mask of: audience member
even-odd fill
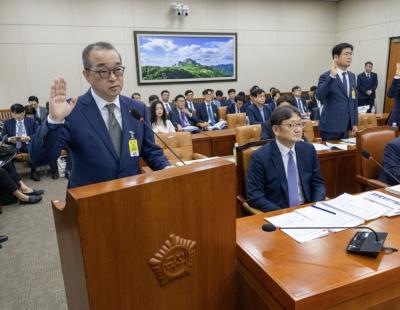
[[[375,99],[376,95],[375,92],[378,85],[378,81],[377,74],[372,71],[373,67],[373,63],[371,61],[367,61],[364,66],[364,72],[360,73],[357,77],[358,102],[358,106],[369,106],[367,113],[371,113],[372,109],[375,108]]]
[[[141,101],[141,94],[137,92],[134,92],[131,97],[132,99],[136,100]]]
[[[165,110],[167,114],[167,118],[169,118],[169,115],[173,107],[173,103],[169,101],[170,97],[170,92],[167,90],[163,90],[161,93],[161,102],[163,103]]]
[[[300,87],[301,86],[294,86],[292,89],[293,100],[295,104],[295,106],[300,112],[303,118],[307,118],[309,116],[309,112],[305,101],[302,97],[302,91]]]
[[[268,103],[269,106],[272,112],[277,108],[277,100],[280,98],[281,94],[279,90],[280,89],[274,88],[271,92],[271,99]]]
[[[385,147],[384,151],[383,164],[384,169],[382,169],[380,173],[379,180],[389,185],[396,185],[400,183],[395,180],[400,180],[400,137],[394,139],[388,143]],[[386,173],[387,170],[390,174]],[[394,177],[393,179],[392,174]]]
[[[182,131],[183,130],[189,126],[196,126],[200,125],[201,128],[203,126],[197,123],[199,123],[195,116],[193,114],[186,106],[186,101],[184,96],[182,95],[177,95],[175,98],[175,106],[172,110],[170,116],[171,116],[171,120],[173,124],[177,129],[178,131]]]
[[[227,106],[227,102],[224,100],[223,96],[223,92],[221,90],[217,90],[215,93],[216,96],[214,101],[218,101],[220,105],[216,104],[218,106]]]
[[[42,122],[42,120],[37,116],[36,109],[31,105],[25,105],[24,109],[25,111],[25,118],[30,118],[34,120],[37,124],[37,126],[40,126]]]
[[[30,96],[28,99],[28,103],[35,109],[37,117],[40,118],[41,122],[40,123],[44,121],[46,118],[48,114],[48,109],[39,105],[39,101],[38,97],[34,96]]]
[[[148,105],[150,108],[151,104],[155,101],[160,101],[158,96],[156,95],[150,95],[148,101]]]
[[[186,90],[185,92],[186,106],[189,110],[194,115],[196,114],[196,110],[195,105],[193,101],[193,98],[194,94],[192,90]]]
[[[175,132],[175,129],[172,123],[168,118],[167,120],[166,113],[164,105],[159,101],[157,100],[152,102],[150,109],[151,113],[151,123],[153,130],[157,133],[166,133]]]
[[[203,123],[205,127],[210,125],[212,126],[216,124],[219,120],[219,115],[217,107],[213,102],[213,91],[210,89],[205,89],[202,93],[204,97],[204,102],[203,102],[197,106],[197,114],[196,116],[199,122]]]
[[[270,93],[267,97],[266,95],[266,104],[269,104],[272,109],[271,103],[273,102],[273,97],[272,92],[276,89],[275,87],[271,87],[269,90],[269,94]],[[276,108],[275,106],[274,109]]]
[[[272,113],[269,106],[265,104],[265,90],[258,88],[253,88],[251,95],[251,99],[254,103],[246,108],[246,114],[248,117],[250,125],[261,124],[262,128],[262,137],[266,137],[268,132],[267,127],[269,119]]]
[[[229,107],[230,105],[235,103],[236,95],[236,90],[232,88],[230,89],[229,89],[227,93],[228,93],[228,97],[226,101],[227,106]]]
[[[246,108],[247,108],[245,104],[245,96],[241,95],[237,95],[233,103],[230,103],[228,107],[227,108],[227,114],[244,113],[246,113]]]
[[[394,98],[394,104],[390,113],[389,118],[387,124],[391,126],[395,123],[398,127],[400,124],[400,63],[396,63],[396,68],[395,75],[393,79],[390,87],[386,95],[390,98]]]

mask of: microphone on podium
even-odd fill
[[[129,111],[132,117],[133,117],[137,120],[142,123],[149,129],[150,129],[170,152],[184,165],[186,165],[186,163],[169,147],[157,133],[153,130],[151,126],[148,125],[145,121],[143,117],[138,110],[134,109],[130,109]]]
[[[362,149],[361,154],[365,159],[373,161],[376,165],[377,165],[386,173],[390,176],[399,184],[400,184],[400,181],[389,171],[375,159],[373,157],[367,150],[363,150]]]
[[[347,252],[360,255],[364,255],[373,257],[377,257],[380,252],[387,237],[388,233],[381,232],[377,232],[371,228],[366,226],[347,227],[341,226],[317,227],[279,227],[274,225],[270,223],[265,223],[267,224],[262,225],[262,230],[268,232],[272,232],[277,230],[288,229],[367,229],[372,232],[357,232],[353,237],[349,243],[346,248]],[[391,248],[383,248],[394,252],[398,249]]]

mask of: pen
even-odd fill
[[[312,206],[312,207],[323,211],[327,212],[331,214],[336,215],[336,213],[332,211],[324,209],[320,207],[313,205]]]

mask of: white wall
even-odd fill
[[[377,91],[377,99],[378,111],[382,111],[383,107],[385,90],[387,65],[389,48],[389,37],[400,36],[400,0],[346,0],[339,3],[337,15],[337,27],[336,42],[348,42],[354,45],[354,56],[352,65],[350,69],[357,74],[363,71],[364,63],[369,60],[374,63],[374,70],[378,75],[379,83]]]
[[[290,90],[292,86],[299,84],[305,89],[317,82],[319,74],[330,66],[330,51],[335,39],[337,3],[315,1],[251,0],[185,0],[181,2],[190,5],[190,16],[186,18],[178,18],[171,13],[169,0],[0,0],[0,108],[7,108],[14,102],[26,103],[28,95],[37,95],[43,104],[48,99],[49,85],[55,76],[64,76],[68,83],[68,95],[77,95],[87,90],[88,86],[82,75],[81,52],[85,45],[101,40],[111,42],[121,52],[127,71],[123,94],[129,95],[134,91],[139,91],[145,99],[152,93],[158,94],[165,88],[171,90],[173,96],[189,88],[195,90],[195,96],[200,96],[202,90],[210,86],[225,91],[232,87],[247,92],[251,85],[257,84],[267,89],[273,85],[284,91]],[[133,40],[133,30],[238,32],[238,82],[208,83],[137,86]]]

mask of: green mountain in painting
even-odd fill
[[[212,66],[206,66],[199,63],[192,59],[188,58],[183,61],[180,61],[174,65],[169,67],[151,66],[142,66],[142,76],[143,80],[152,80],[175,79],[186,79],[222,77],[233,77],[233,64],[223,64]]]

